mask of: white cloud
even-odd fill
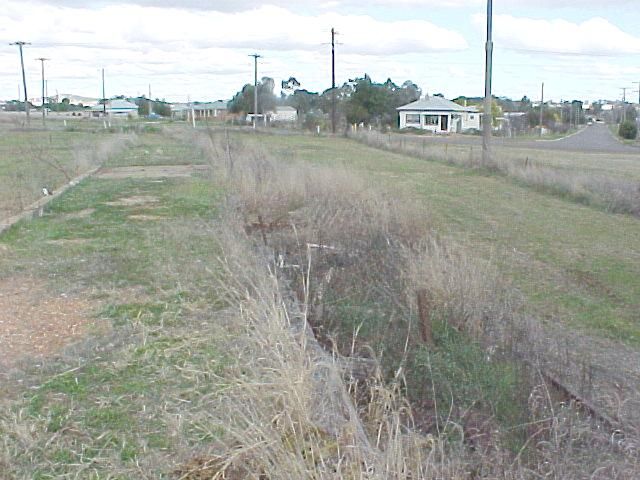
[[[604,18],[596,17],[580,23],[576,23],[561,19],[536,19],[497,14],[494,18],[494,40],[497,48],[503,48],[533,52],[579,55],[615,55],[640,53],[640,38],[625,32]],[[483,26],[485,21],[485,15],[474,15],[474,21],[479,28]]]
[[[168,97],[181,91],[202,92],[216,90],[218,96],[228,96],[251,79],[252,61],[246,54],[256,51],[265,55],[260,61],[260,75],[278,76],[296,75],[308,78],[307,88],[322,90],[328,85],[330,27],[334,27],[340,32],[338,50],[340,61],[350,54],[358,59],[350,74],[372,71],[384,59],[392,56],[401,58],[416,53],[464,50],[468,46],[463,35],[423,20],[383,21],[364,15],[346,15],[327,11],[314,16],[300,14],[280,7],[267,6],[244,12],[227,12],[147,7],[133,4],[105,5],[88,9],[26,3],[9,0],[0,15],[0,96],[13,96],[18,82],[17,49],[7,44],[18,39],[32,43],[24,50],[30,91],[37,89],[39,74],[36,56],[51,58],[47,65],[47,74],[52,87],[63,82],[65,91],[77,90],[79,94],[96,89],[100,68],[106,67],[109,90],[114,93],[144,92],[147,82],[165,86],[153,89]]]
[[[440,27],[423,20],[397,21],[385,22],[363,15],[343,15],[335,13],[325,13],[315,16],[301,15],[279,7],[267,6],[240,13],[204,12],[145,7],[134,5],[110,5],[96,10],[51,7],[27,8],[28,14],[16,19],[16,9],[9,9],[9,14],[0,13],[3,29],[0,35],[6,39],[25,37],[24,24],[29,24],[28,34],[32,43],[46,45],[71,44],[112,48],[129,48],[144,44],[161,45],[163,49],[214,47],[272,50],[316,50],[329,40],[329,30],[332,26],[341,31],[345,50],[368,54],[398,54],[422,51],[459,50],[467,47],[464,37],[457,32]]]

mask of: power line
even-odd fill
[[[23,45],[30,45],[30,42],[17,41],[15,42],[9,44],[12,45],[17,45],[19,48],[22,75],[24,92],[25,100],[25,109],[27,124],[30,125],[30,111],[28,99],[26,80],[24,65],[23,54]]]
[[[41,62],[42,84],[42,117],[43,124],[44,126],[46,122],[45,117],[45,77],[44,62],[50,60],[42,57],[35,59]]]

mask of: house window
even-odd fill
[[[469,119],[472,120],[474,120],[475,116],[473,115],[469,115]]]
[[[406,124],[420,124],[420,118],[419,114],[406,114]]]
[[[425,115],[425,125],[438,126],[440,123],[440,116],[436,115]]]

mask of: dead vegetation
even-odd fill
[[[354,172],[295,164],[258,147],[251,137],[229,136],[224,131],[197,138],[227,195],[219,222],[185,219],[157,226],[138,239],[153,246],[161,240],[166,251],[153,259],[152,290],[115,289],[108,294],[118,300],[113,318],[129,322],[114,336],[65,354],[69,369],[52,371],[50,380],[35,384],[23,409],[0,408],[0,464],[11,478],[29,478],[36,464],[54,478],[81,478],[272,479],[446,479],[635,478],[638,470],[637,431],[614,431],[545,379],[544,371],[562,357],[547,357],[546,333],[536,321],[520,317],[517,298],[492,265],[430,230],[427,212],[411,198],[381,189]],[[160,291],[162,304],[152,304]]]
[[[640,184],[637,180],[600,173],[588,173],[573,169],[560,169],[537,161],[527,155],[513,155],[508,152],[495,152],[490,165],[481,165],[480,150],[471,146],[438,146],[428,145],[424,139],[393,135],[383,135],[376,132],[362,131],[352,137],[367,145],[399,153],[407,154],[420,158],[435,160],[467,168],[477,169],[481,166],[490,171],[499,173],[530,187],[571,199],[577,202],[598,207],[612,213],[622,213],[640,216]]]
[[[250,323],[247,351],[260,352],[257,363],[251,354],[238,354],[252,366],[229,377],[243,379],[230,391],[232,408],[221,424],[227,424],[234,449],[218,453],[213,461],[219,479],[226,470],[243,479],[253,475],[277,478],[633,478],[638,465],[636,432],[630,422],[624,432],[625,448],[608,439],[621,424],[609,425],[580,403],[584,396],[573,395],[568,383],[550,381],[547,359],[553,358],[541,325],[520,315],[517,298],[489,263],[475,258],[454,243],[431,232],[423,210],[409,198],[389,194],[350,172],[279,161],[248,139],[243,142],[222,132],[198,139],[230,191],[227,210],[239,218],[259,254],[252,264],[229,268],[229,276],[242,278],[233,301]],[[325,405],[315,392],[336,392],[336,371],[341,373],[359,416],[355,419],[343,395]],[[329,428],[312,415],[317,407],[325,415],[341,415],[340,428]],[[232,263],[246,255],[235,248],[224,259]],[[324,354],[318,356],[314,338],[324,347]],[[266,284],[259,288],[254,283],[264,276]],[[597,411],[606,411],[605,403],[597,403]],[[319,363],[331,373],[318,373]],[[314,336],[301,333],[309,326]]]
[[[6,145],[2,145],[3,161],[7,165],[0,165],[0,192],[2,196],[0,203],[0,220],[23,211],[42,196],[43,186],[56,193],[62,187],[71,183],[77,178],[99,167],[109,158],[130,145],[137,140],[134,135],[113,135],[95,138],[93,136],[79,137],[69,144],[59,132],[41,132],[28,139],[28,131],[23,131],[14,141],[11,135],[7,136]],[[30,141],[21,141],[23,136]]]

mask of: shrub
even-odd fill
[[[636,138],[638,129],[635,122],[630,121],[626,121],[620,124],[618,133],[621,138],[632,140]]]

